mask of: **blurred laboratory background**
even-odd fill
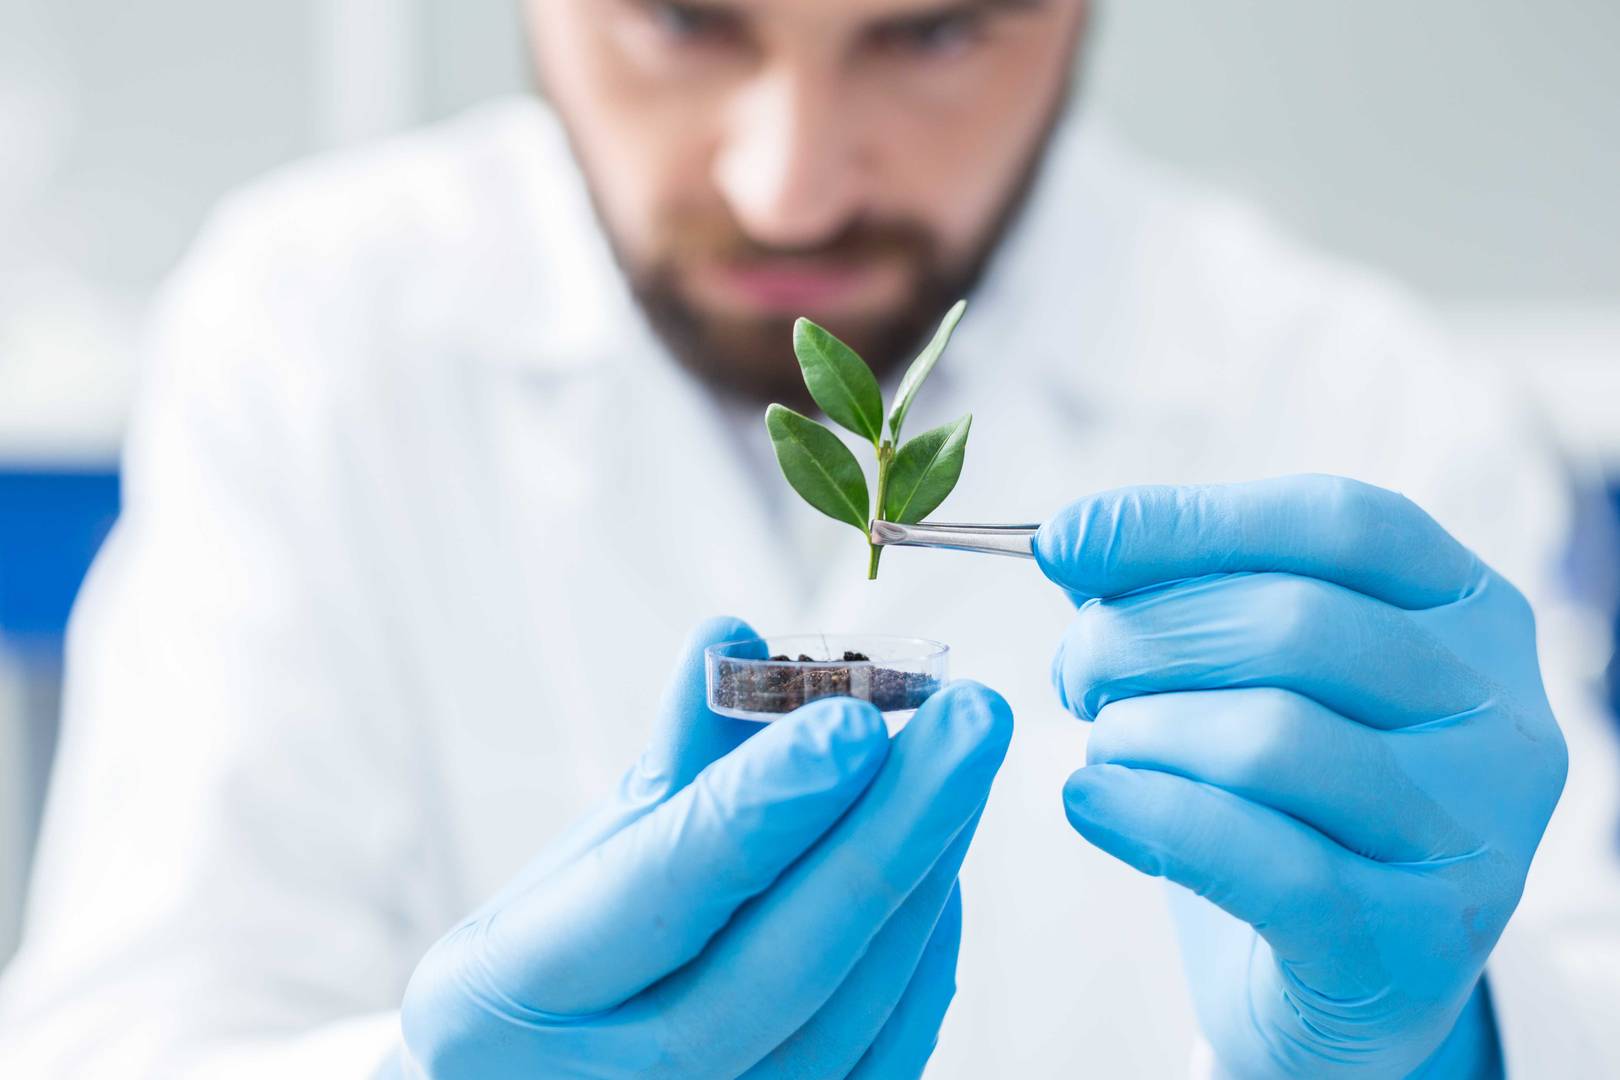
[[[515,0],[284,0],[270,5],[164,0],[124,6],[97,0],[0,0],[0,963],[10,952],[56,726],[63,627],[81,576],[118,510],[118,444],[133,380],[142,307],[217,199],[231,187],[290,158],[383,135],[526,85]],[[1584,510],[1568,569],[1571,587],[1590,599],[1595,618],[1613,618],[1620,564],[1620,88],[1620,5],[1611,0],[1429,0],[1425,3],[1282,3],[1275,0],[1102,0],[1084,92],[1122,138],[1160,159],[1259,200],[1297,233],[1408,280],[1450,322],[1469,361],[1504,367],[1535,396],[1566,455]]]

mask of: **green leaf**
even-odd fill
[[[916,393],[933,369],[949,342],[966,309],[966,300],[956,302],[946,315],[932,340],[913,362],[903,378],[888,416],[891,438],[898,444],[902,426]]]
[[[866,478],[854,454],[833,432],[815,421],[779,404],[771,404],[767,410],[766,423],[782,470],[790,485],[814,508],[837,520],[849,523],[865,534],[868,527],[869,499]]]
[[[890,471],[883,510],[884,520],[907,524],[919,522],[942,503],[958,482],[963,467],[966,443],[972,420],[971,413],[954,422],[929,431],[904,444],[897,453]]]
[[[863,360],[841,340],[809,319],[796,320],[794,331],[794,349],[811,396],[831,420],[876,444],[882,434],[883,412],[881,392],[875,376]]]

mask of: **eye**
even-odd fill
[[[877,30],[875,34],[876,45],[888,50],[928,57],[950,55],[969,47],[981,40],[983,28],[983,16],[968,12],[955,12],[900,20]]]
[[[659,30],[672,40],[681,43],[701,44],[734,40],[739,29],[735,14],[725,10],[669,0],[653,0],[644,7]]]

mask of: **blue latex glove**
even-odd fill
[[[1481,969],[1514,908],[1566,774],[1566,749],[1541,685],[1531,611],[1522,595],[1404,497],[1333,477],[1305,476],[1233,486],[1125,489],[1081,500],[1048,521],[1035,541],[1039,565],[1081,605],[1054,663],[1054,681],[1067,708],[1093,723],[1087,763],[1064,787],[1068,819],[1085,838],[1133,867],[1187,887],[1174,904],[1197,1012],[1222,1067],[1237,1076],[1492,1075],[1501,1063]]]
[[[848,699],[821,701],[766,727],[723,718],[706,708],[702,652],[711,643],[753,636],[736,620],[714,620],[694,635],[665,702],[658,735],[610,804],[434,946],[414,973],[402,1009],[404,1075],[443,1077],[905,1077],[921,1073],[952,995],[960,919],[957,873],[1011,734],[1011,714],[1001,697],[972,683],[956,683],[933,696],[892,742],[876,709]]]

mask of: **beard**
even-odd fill
[[[970,295],[1030,199],[1053,136],[1067,110],[1071,94],[1061,93],[984,234],[965,255],[949,256],[932,230],[919,221],[856,219],[825,243],[788,249],[758,244],[727,214],[669,222],[660,243],[661,253],[645,260],[632,257],[606,220],[587,171],[587,183],[596,217],[617,263],[651,328],[681,366],[721,396],[753,403],[778,402],[811,414],[815,409],[792,350],[793,315],[746,316],[709,312],[692,303],[682,288],[683,266],[709,259],[740,264],[798,258],[833,265],[862,266],[886,261],[901,264],[911,285],[904,301],[891,311],[828,319],[825,325],[868,363],[880,381],[906,363],[929,338],[953,303]],[[586,167],[575,142],[575,159]]]
[[[880,379],[897,367],[934,328],[949,306],[968,293],[981,274],[989,247],[956,266],[946,263],[931,232],[916,223],[856,221],[825,243],[788,250],[755,245],[734,228],[716,229],[720,244],[706,247],[697,241],[677,245],[673,254],[637,267],[620,255],[619,263],[648,322],[679,363],[718,394],[753,402],[778,401],[805,412],[814,409],[792,351],[793,316],[784,313],[749,316],[708,312],[693,304],[682,291],[682,265],[693,256],[740,264],[800,257],[820,264],[860,266],[883,262],[900,265],[910,286],[905,303],[895,311],[830,318],[824,324],[868,363]]]

